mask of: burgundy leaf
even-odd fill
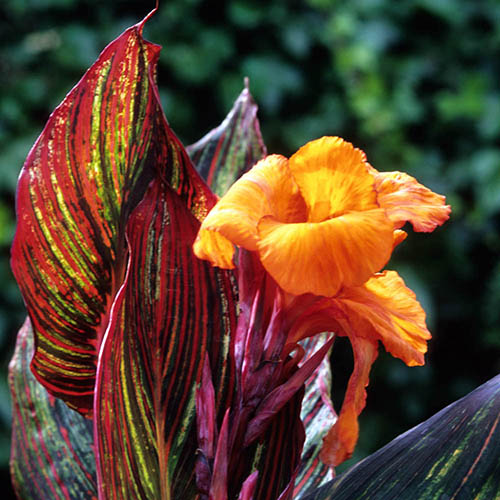
[[[198,443],[206,458],[213,459],[215,455],[215,451],[217,438],[217,429],[215,401],[215,393],[212,381],[212,376],[208,357],[205,357],[200,387],[196,390],[196,408],[198,436]]]
[[[227,490],[228,482],[229,451],[228,447],[229,443],[229,410],[227,410],[222,424],[217,445],[217,449],[214,462],[212,482],[209,494],[209,500],[227,500],[228,494]]]
[[[269,422],[273,417],[284,405],[303,385],[306,379],[311,376],[321,362],[333,343],[333,337],[308,359],[304,363],[292,376],[266,396],[266,397],[257,409],[256,415],[249,424],[247,430],[244,441],[246,445],[250,444],[265,429]]]
[[[214,385],[218,388],[216,408],[226,408],[232,395],[231,364],[227,362],[229,335],[235,324],[235,306],[231,274],[212,267],[193,255],[192,246],[199,224],[180,197],[162,181],[155,180],[130,218],[127,228],[130,256],[126,279],[113,305],[110,322],[99,357],[95,405],[95,430],[97,438],[99,490],[101,499],[139,499],[191,498],[196,494],[195,469],[197,443],[196,420],[196,385],[201,379],[204,359],[207,355],[213,370]]]
[[[253,500],[253,497],[255,489],[258,476],[258,471],[255,471],[247,478],[243,484],[238,500]]]

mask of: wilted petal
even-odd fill
[[[394,222],[396,227],[402,227],[406,221],[410,221],[415,231],[422,232],[430,232],[448,220],[451,209],[449,205],[445,205],[445,197],[435,193],[421,184],[414,178],[405,173],[399,172],[388,172],[378,173],[373,169],[375,180],[375,187],[378,193],[378,201],[381,207],[385,208],[390,219]]]
[[[391,254],[394,240],[392,223],[388,220],[382,208],[361,212],[353,212],[319,223],[306,223],[284,224],[269,217],[263,218],[258,227],[260,238],[258,246],[261,261],[265,268],[285,291],[297,295],[308,293],[325,296],[334,296],[342,286],[354,286],[361,285],[375,272],[381,269],[387,262]]]
[[[352,332],[347,332],[352,345],[354,357],[354,370],[349,380],[347,389],[338,419],[324,439],[320,457],[323,462],[332,466],[336,466],[350,458],[357,442],[359,433],[358,417],[365,406],[366,398],[366,393],[365,389],[369,382],[369,371],[378,354],[376,341],[357,336]]]
[[[290,170],[299,187],[308,209],[308,220],[312,222],[320,222],[334,216],[343,214],[349,211],[361,211],[378,208],[373,176],[369,173],[364,153],[339,137],[324,137],[317,140],[309,142],[290,158],[289,163]]]
[[[401,277],[394,271],[386,271],[375,276],[362,286],[345,289],[336,301],[339,307],[343,309],[353,329],[361,335],[381,340],[388,352],[404,361],[408,366],[424,365],[424,354],[427,349],[427,341],[431,336],[425,324],[425,313],[412,291],[406,287]]]

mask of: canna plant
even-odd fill
[[[17,230],[12,249],[12,266],[29,314],[19,333],[9,376],[14,411],[11,462],[12,481],[19,499],[198,499],[415,498],[494,498],[500,491],[499,439],[500,383],[498,377],[337,478],[333,468],[351,456],[359,434],[358,416],[364,408],[370,369],[380,345],[410,366],[423,364],[429,336],[422,307],[397,273],[384,269],[394,248],[405,240],[404,224],[410,221],[415,231],[431,232],[448,219],[450,210],[444,199],[402,172],[378,172],[369,164],[363,152],[336,136],[313,140],[289,158],[267,154],[256,115],[257,109],[246,85],[225,121],[197,143],[185,149],[169,126],[161,107],[155,78],[160,47],[144,40],[141,32],[153,13],[112,41],[53,113],[29,154],[20,176],[17,194]],[[354,367],[338,417],[330,401],[330,350],[337,336],[348,336],[354,351]]]

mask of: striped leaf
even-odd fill
[[[330,399],[331,387],[331,367],[327,355],[314,374],[306,383],[304,397],[301,410],[301,418],[304,423],[306,431],[306,438],[303,449],[301,466],[297,476],[293,497],[296,500],[302,499],[311,488],[316,488],[332,479],[333,477],[332,469],[321,462],[319,458],[319,454],[322,446],[323,438],[335,422],[337,417]],[[306,339],[302,344],[307,354],[314,352],[327,341],[328,335],[322,334]]]
[[[394,440],[306,498],[310,500],[335,499],[378,499],[389,500],[404,499],[412,500],[425,499],[490,500],[500,497],[500,374],[463,398],[445,408],[429,419]]]
[[[223,122],[195,144],[188,146],[187,150],[197,169],[210,187],[217,195],[222,196],[239,177],[259,160],[266,155],[266,148],[263,141],[257,116],[257,107],[248,89],[248,81],[246,86],[234,104],[233,108]]]
[[[142,39],[142,30],[146,20],[128,29],[107,47],[84,76],[52,114],[30,153],[20,175],[17,196],[17,230],[12,251],[12,267],[22,292],[35,333],[35,354],[31,365],[35,375],[51,394],[61,398],[82,413],[91,414],[92,410],[97,354],[107,324],[109,311],[113,298],[123,281],[127,258],[124,229],[129,215],[140,200],[153,177],[159,173],[181,195],[200,218],[213,203],[213,196],[186,162],[184,150],[168,128],[161,109],[154,77],[160,48]]]
[[[92,422],[71,409],[61,401],[50,395],[31,373],[29,365],[33,351],[33,334],[30,322],[28,318],[18,334],[15,352],[9,367],[9,382],[13,404],[13,422],[11,452],[11,471],[13,486],[19,498],[25,500],[90,500],[97,496]]]
[[[98,469],[100,498],[154,500],[196,497],[195,464],[197,444],[195,404],[197,383],[201,377],[204,357],[208,354],[214,378],[216,406],[223,412],[232,396],[232,377],[228,372],[232,366],[227,360],[230,333],[236,324],[232,274],[218,269],[195,257],[191,247],[200,225],[182,199],[164,182],[155,179],[127,224],[127,235],[130,248],[130,260],[126,278],[113,306],[110,323],[101,349],[97,379],[95,416],[98,441]]]
[[[301,388],[272,420],[269,427],[258,441],[240,452],[238,468],[228,475],[233,487],[229,489],[229,498],[237,498],[242,483],[251,472],[259,471],[256,488],[254,495],[254,500],[274,500],[280,497],[281,493],[289,486],[290,481],[294,479],[301,463],[301,452],[304,440],[304,428],[300,416],[300,407],[304,392]],[[288,500],[292,498],[293,487],[281,500]]]

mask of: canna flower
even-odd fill
[[[258,163],[229,189],[203,221],[193,248],[196,255],[221,268],[232,268],[235,246],[257,253],[262,265],[282,289],[292,296],[311,294],[318,297],[312,306],[296,320],[290,329],[288,342],[292,343],[319,332],[332,330],[338,335],[348,336],[353,347],[354,367],[338,420],[324,440],[322,459],[330,465],[337,465],[350,456],[358,437],[357,419],[365,404],[369,372],[378,352],[378,340],[393,355],[401,359],[409,366],[422,365],[430,336],[425,324],[425,314],[412,291],[407,288],[401,278],[393,271],[380,272],[388,261],[395,246],[405,239],[404,224],[410,221],[415,231],[430,232],[448,219],[450,211],[443,196],[434,193],[407,174],[398,172],[379,173],[367,161],[364,153],[339,137],[323,137],[304,146],[289,159],[279,155],[268,156]]]

